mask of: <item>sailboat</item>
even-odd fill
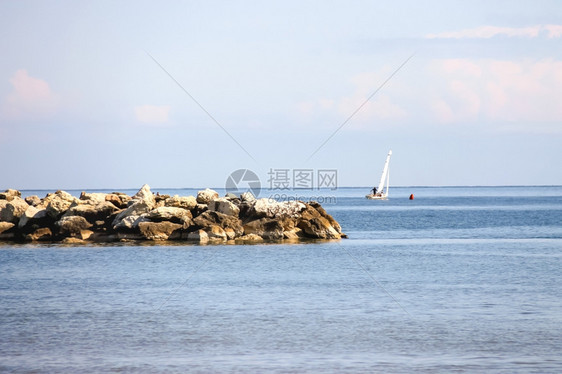
[[[392,152],[390,149],[386,158],[381,177],[379,184],[377,188],[373,190],[371,194],[366,195],[366,199],[379,200],[385,200],[388,198],[389,184],[389,163]],[[386,188],[384,187],[386,183]]]

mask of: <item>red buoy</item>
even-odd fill
[[[412,194],[409,196],[409,200],[413,200],[414,198],[414,194]]]

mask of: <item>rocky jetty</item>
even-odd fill
[[[215,190],[207,189],[198,192],[197,196],[171,196],[152,193],[148,185],[144,185],[135,195],[129,196],[123,193],[82,193],[79,198],[61,190],[48,194],[42,199],[37,196],[30,196],[23,199],[19,191],[10,189],[0,194],[0,240],[27,241],[47,241],[71,243],[104,242],[136,240],[186,240],[202,243],[213,242],[318,239],[336,239],[345,238],[340,226],[318,203],[297,201],[279,202],[267,198],[257,199],[250,193],[245,193],[240,196],[229,194],[222,198]]]

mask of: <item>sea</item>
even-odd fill
[[[316,198],[339,223],[349,239],[297,243],[266,243],[247,245],[201,245],[184,242],[154,243],[114,243],[99,245],[26,244],[0,243],[0,373],[304,373],[562,373],[562,186],[473,187],[395,187],[386,201],[366,200],[370,188],[343,188],[321,191],[291,191],[280,198]],[[192,195],[197,189],[152,189],[162,194]],[[49,191],[23,191],[24,195],[37,194],[42,197]]]

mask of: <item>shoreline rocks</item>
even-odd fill
[[[49,193],[43,200],[37,196],[29,196],[22,200],[20,191],[10,189],[0,194],[0,240],[17,241],[43,241],[69,243],[87,243],[140,240],[156,241],[179,240],[201,243],[240,243],[270,241],[322,239],[339,239],[348,237],[341,231],[339,223],[316,202],[304,202],[300,201],[280,202],[270,199],[256,199],[249,191],[239,196],[231,194],[222,197],[215,191],[208,188],[198,192],[197,197],[170,196],[151,193],[149,185],[144,185],[133,197],[119,192],[107,193],[83,193],[77,198],[64,191]]]

